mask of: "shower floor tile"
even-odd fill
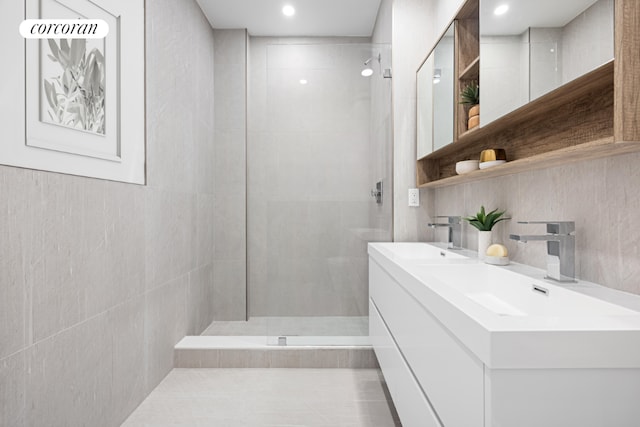
[[[392,404],[388,399],[380,371],[375,369],[174,369],[134,412],[122,426],[127,427],[203,426],[244,427],[306,426],[311,427],[391,427],[400,426]]]
[[[275,335],[286,336],[351,336],[368,335],[368,317],[364,316],[292,316],[284,317],[253,317],[246,321],[214,321],[201,335],[237,336],[241,335],[258,336]]]

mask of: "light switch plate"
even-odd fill
[[[419,207],[420,205],[419,194],[419,190],[415,188],[408,190],[408,206],[411,207]]]

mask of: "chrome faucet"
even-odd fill
[[[448,227],[448,249],[462,249],[461,244],[462,239],[461,224],[461,216],[436,216],[436,218],[447,218],[447,223],[429,223],[428,226],[432,228]]]
[[[511,234],[510,239],[525,243],[529,241],[547,241],[547,278],[562,282],[575,282],[575,237],[573,233],[575,232],[575,223],[572,221],[527,221],[517,223],[522,224],[546,224],[547,235],[519,235]]]

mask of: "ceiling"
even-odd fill
[[[486,35],[513,35],[522,34],[528,27],[536,27],[559,28],[564,26],[594,3],[597,0],[539,0],[533,1],[511,0],[483,0],[480,19],[481,25],[481,34]],[[509,5],[509,10],[504,15],[496,16],[493,12],[496,7],[505,4]]]
[[[212,25],[215,29],[231,29],[246,28],[251,35],[258,36],[361,36],[368,37],[372,34],[381,0],[196,0]],[[283,16],[282,9],[287,4],[293,6],[296,10],[295,16],[290,17]]]

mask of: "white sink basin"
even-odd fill
[[[388,243],[375,243],[375,248],[386,254],[384,255],[393,259],[421,261],[460,259],[470,259],[454,250],[444,249],[427,243],[409,242],[390,242]]]
[[[418,267],[421,271],[420,275],[428,280],[433,278],[458,291],[479,305],[499,315],[567,317],[584,316],[638,316],[638,312],[595,298],[579,293],[545,281],[541,281],[497,267],[484,264],[473,264],[463,266],[437,265]]]
[[[587,282],[564,284],[543,280],[546,272],[516,263],[501,267],[484,264],[468,251],[453,252],[428,243],[369,243],[370,261],[378,264],[475,355],[491,368],[559,368],[596,367],[640,368],[640,296],[628,294]]]

